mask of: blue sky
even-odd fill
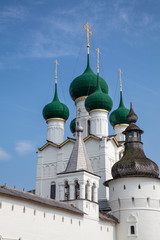
[[[0,146],[0,184],[6,184],[11,187],[15,186],[20,189],[24,188],[28,190],[35,187],[37,154],[37,149],[46,143],[47,126],[42,116],[43,106],[52,100],[54,91],[54,61],[58,58],[58,92],[60,100],[70,108],[70,117],[66,123],[65,136],[73,137],[69,129],[70,122],[75,116],[75,107],[68,91],[71,81],[83,72],[86,66],[86,33],[82,27],[88,20],[93,34],[90,40],[90,60],[92,69],[96,73],[96,48],[100,47],[100,75],[107,81],[109,88],[109,94],[113,101],[113,110],[118,107],[119,99],[119,82],[118,69],[122,68],[123,91],[124,101],[127,108],[131,100],[139,119],[137,125],[144,130],[143,138],[145,154],[160,166],[159,147],[159,141],[160,129],[159,125],[160,113],[160,17],[160,0],[153,0],[98,0],[67,0],[1,0],[0,5],[0,79],[1,83],[0,94],[0,102],[1,116],[0,133],[1,137]],[[110,133],[113,133],[112,127],[109,126]]]

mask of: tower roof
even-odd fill
[[[110,117],[109,119],[112,126],[114,126],[124,124],[128,124],[127,117],[129,113],[129,109],[128,109],[124,106],[122,94],[122,84],[121,73],[121,69],[119,69],[120,77],[120,100],[119,107],[111,113]]]
[[[72,82],[69,89],[70,94],[73,100],[75,100],[80,97],[84,96],[88,96],[89,95],[95,91],[97,86],[97,76],[92,70],[89,63],[89,53],[87,56],[87,66],[83,74],[75,78]],[[100,77],[99,76],[100,81],[100,85],[102,90],[104,93],[108,93],[108,86],[104,79]]]
[[[90,27],[88,23],[88,21],[84,26],[84,30],[86,30],[87,36],[87,66],[85,70],[82,75],[79,76],[74,79],[71,84],[70,87],[69,92],[70,90],[70,94],[73,100],[76,100],[77,98],[84,97],[88,96],[96,90],[97,83],[97,79],[96,75],[92,70],[89,63],[89,51],[90,45],[89,36],[92,36],[92,32],[90,31]],[[108,93],[108,86],[103,78],[100,78],[100,83],[102,90],[104,93]]]
[[[61,118],[65,120],[67,120],[69,116],[69,110],[67,106],[59,101],[57,90],[57,59],[56,61],[56,69],[55,73],[56,71],[55,78],[55,94],[52,102],[46,105],[43,109],[43,116],[45,120],[47,120],[57,118]]]
[[[122,94],[122,91],[120,91],[120,103],[118,108],[112,112],[109,119],[112,126],[118,125],[121,124],[128,124],[127,117],[127,116],[129,113],[129,109],[128,109],[124,106]]]
[[[107,93],[102,92],[101,87],[99,81],[99,74],[97,74],[97,86],[96,91],[88,96],[85,102],[85,107],[88,112],[89,112],[96,109],[100,109],[105,110],[109,112],[112,108],[113,103],[112,100]]]
[[[101,85],[100,86],[99,69],[99,48],[97,48],[97,84],[96,91],[88,96],[85,102],[85,106],[87,111],[89,112],[93,110],[99,109],[108,111],[109,112],[112,108],[113,103],[112,100],[107,93],[102,92]]]
[[[76,130],[77,134],[77,138],[74,146],[69,160],[66,168],[65,173],[67,173],[84,170],[89,172],[92,173],[93,173],[93,171],[90,160],[89,159],[85,145],[82,138],[81,134],[83,130],[83,128],[79,126],[79,123],[77,123],[78,125]]]
[[[143,150],[143,144],[141,141],[141,135],[143,132],[139,127],[135,125],[136,122],[138,118],[136,114],[135,114],[131,104],[130,112],[127,118],[129,125],[123,133],[126,135],[125,151],[123,157],[117,162],[113,165],[112,170],[112,175],[114,179],[129,176],[134,176],[153,177],[158,178],[159,173],[159,169],[157,165],[152,161],[148,158],[146,156]]]
[[[76,132],[76,118],[75,118],[71,121],[70,125],[70,129],[73,134]]]

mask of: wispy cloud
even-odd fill
[[[20,6],[6,6],[2,9],[1,14],[1,18],[3,18],[5,20],[9,19],[8,20],[18,19],[23,20],[27,15],[27,10],[24,6],[18,5]]]
[[[0,161],[2,161],[7,160],[11,158],[10,154],[7,153],[4,149],[0,147]]]
[[[7,31],[7,29],[11,29],[13,25],[18,23],[19,24],[26,19],[27,21],[28,12],[27,8],[21,5],[14,6],[12,5],[8,6],[8,5],[3,6],[5,7],[1,7],[0,14],[0,32],[2,32],[6,33]],[[17,32],[18,27],[18,25],[16,30]]]
[[[21,155],[25,155],[29,153],[34,151],[35,149],[33,143],[27,140],[20,140],[22,141],[18,141],[16,144],[15,149],[17,153]]]
[[[82,39],[83,26],[87,20],[91,26],[93,34],[96,33],[97,38],[105,39],[107,35],[123,33],[122,35],[123,41],[128,44],[132,44],[143,42],[142,36],[144,35],[144,32],[149,34],[149,30],[158,28],[160,26],[149,9],[139,9],[140,2],[137,0],[130,1],[126,0],[107,1],[103,0],[98,3],[94,0],[93,1],[83,0],[82,2],[74,4],[66,4],[62,7],[50,8],[46,14],[39,15],[39,10],[37,13],[27,10],[27,7],[22,5],[16,6],[5,6],[0,13],[0,20],[8,21],[13,20],[26,20],[30,28],[20,29],[20,33],[17,38],[17,41],[12,41],[10,45],[14,44],[13,48],[17,51],[11,54],[19,58],[49,58],[66,56],[71,55],[77,55],[78,50],[79,50],[77,42]],[[39,0],[34,2],[41,5],[45,4],[44,0]],[[1,62],[0,68],[4,68]],[[151,36],[155,38],[153,33]],[[3,29],[3,24],[1,24],[1,25]]]

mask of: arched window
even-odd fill
[[[51,199],[55,199],[56,195],[56,186],[55,182],[53,182],[51,183],[50,192],[50,197]]]
[[[68,181],[65,181],[65,186],[64,190],[65,194],[64,198],[65,200],[69,200],[69,186]]]
[[[127,220],[128,224],[128,236],[133,236],[133,235],[137,236],[138,235],[137,228],[137,217],[135,215],[131,214],[128,218]]]
[[[75,199],[79,199],[80,197],[80,186],[78,182],[78,180],[76,180],[75,183]]]

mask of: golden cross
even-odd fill
[[[92,32],[90,31],[90,27],[88,22],[86,22],[86,24],[84,26],[84,30],[88,31],[87,32],[87,43],[88,55],[89,53],[89,47],[90,47],[89,43],[90,43],[89,39],[89,35],[92,36]]]
[[[80,118],[81,109],[79,107],[78,112],[78,118]]]
[[[97,53],[97,73],[99,73],[99,55],[100,53],[99,48],[96,49]]]
[[[57,85],[57,67],[58,63],[57,58],[54,63],[55,63],[55,82]]]
[[[122,81],[121,76],[122,72],[120,68],[119,70],[120,78],[120,90],[122,93]]]

